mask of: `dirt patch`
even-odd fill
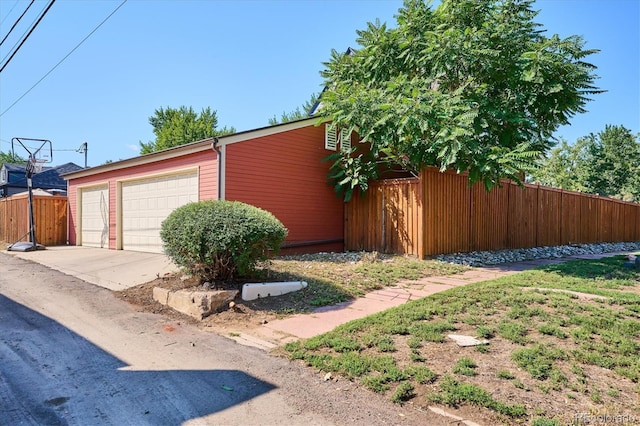
[[[178,274],[158,278],[150,282],[123,290],[114,292],[116,297],[133,305],[140,311],[161,314],[173,319],[224,334],[227,330],[246,331],[256,328],[270,321],[298,312],[310,311],[313,307],[304,304],[291,294],[260,299],[253,301],[244,301],[238,296],[234,302],[234,306],[224,311],[211,315],[200,321],[172,309],[155,301],[152,295],[154,286],[174,291],[184,289],[189,289],[195,291],[204,289],[195,278],[186,279]],[[242,283],[237,283],[237,288],[241,288]]]

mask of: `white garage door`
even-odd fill
[[[190,202],[198,201],[198,179],[196,171],[186,174],[166,176],[132,182],[122,183],[122,250],[127,250],[162,253],[162,242],[160,238],[161,223],[175,209]]]
[[[84,246],[104,248],[108,248],[109,228],[108,187],[103,187],[89,188],[81,190],[81,244]]]

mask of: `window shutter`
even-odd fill
[[[348,131],[348,129],[342,129],[340,133],[340,137],[341,149],[343,151],[350,151],[351,147],[351,132]]]
[[[332,128],[330,124],[325,124],[325,149],[330,150],[336,151],[337,149],[337,131],[335,127]]]

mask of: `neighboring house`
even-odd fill
[[[32,187],[40,189],[60,195],[66,195],[67,183],[61,175],[83,169],[82,167],[72,163],[67,163],[62,165],[54,167],[46,167],[40,172],[33,175],[32,180]],[[0,169],[0,197],[7,197],[27,190],[27,183],[25,165],[5,163]]]
[[[150,252],[162,252],[162,243],[159,234],[162,221],[176,208],[190,202],[215,199],[237,200],[271,211],[290,231],[282,248],[290,252],[342,251],[343,247],[344,227],[344,205],[328,182],[329,163],[322,160],[338,148],[341,135],[347,145],[347,136],[328,131],[325,125],[316,126],[317,117],[204,140],[157,152],[70,173],[63,177],[68,180],[69,217],[69,244]]]

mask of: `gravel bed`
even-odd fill
[[[640,241],[638,242],[579,244],[507,250],[491,251],[482,251],[437,255],[432,258],[444,262],[475,267],[539,259],[562,258],[572,256],[617,252],[640,251]],[[338,263],[356,263],[362,261],[384,261],[391,259],[394,255],[372,252],[320,252],[320,253],[286,256],[279,257],[283,260],[314,261]]]
[[[634,251],[640,250],[640,242],[625,242],[619,243],[580,244],[546,247],[539,247],[522,249],[491,251],[481,251],[466,253],[459,253],[434,256],[434,258],[445,262],[465,265],[470,266],[478,266],[493,265],[537,259],[541,259],[562,258],[571,256]]]

